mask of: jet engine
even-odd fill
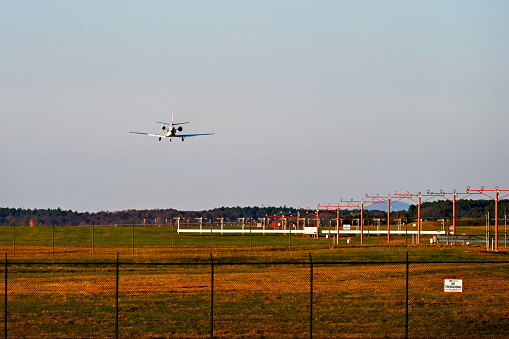
[[[181,127],[180,125],[178,128],[178,131],[182,131],[183,129],[182,125]]]
[[[167,127],[163,125],[161,128],[162,131],[166,131],[169,129]]]

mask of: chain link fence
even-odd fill
[[[0,311],[4,338],[272,338],[507,338],[509,331],[509,262],[414,262],[409,260],[398,262],[314,262],[310,256],[309,261],[235,263],[208,261],[185,263],[135,263],[122,261],[61,263],[49,262],[19,262],[6,258],[2,268],[1,288],[4,304]],[[447,292],[450,281],[461,287],[461,292]]]

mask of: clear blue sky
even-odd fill
[[[0,207],[60,208],[84,211],[166,208],[198,210],[224,206],[284,205],[302,208],[337,202],[341,199],[362,199],[366,193],[386,195],[395,191],[464,190],[466,186],[509,189],[507,177],[509,131],[509,1],[1,1],[0,6],[0,105],[1,117],[0,150]],[[132,130],[156,133],[160,127],[155,120],[169,120],[173,111],[177,120],[189,121],[184,133],[216,132],[214,136],[198,137],[171,143],[127,132]]]

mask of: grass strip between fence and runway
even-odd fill
[[[68,251],[73,248],[75,252],[114,253],[118,251],[124,254],[129,252],[164,251],[192,251],[237,250],[241,251],[252,250],[308,250],[360,245],[360,239],[359,235],[350,237],[344,236],[336,243],[336,236],[332,229],[330,238],[323,237],[316,239],[312,237],[292,235],[259,235],[255,236],[243,235],[227,235],[211,234],[204,231],[202,235],[179,235],[175,227],[147,227],[133,226],[70,226],[62,227],[40,226],[33,227],[19,226],[0,226],[0,250],[9,252],[13,255],[37,255],[42,252],[51,254]],[[404,246],[416,244],[417,238],[404,234],[397,236],[391,236],[391,246]],[[383,235],[378,236],[370,235],[364,235],[364,246],[387,246],[387,237]],[[459,227],[457,234],[468,229],[471,234],[482,234],[482,227],[462,226],[465,230]],[[420,238],[422,245],[430,244],[430,236]],[[501,242],[499,248],[503,251],[507,250],[507,245]],[[500,233],[500,239],[504,239],[505,234]],[[346,240],[351,238],[352,242],[348,244]]]

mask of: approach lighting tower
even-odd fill
[[[389,193],[386,198],[387,198],[387,243],[390,244],[390,207],[391,201],[390,203],[391,198]],[[365,195],[366,199],[372,199],[372,204],[379,203],[385,203],[384,197],[380,197],[378,193],[376,196],[370,196],[367,194]]]
[[[317,212],[321,210],[324,211],[336,211],[337,217],[336,229],[337,233],[337,241],[339,241],[339,233],[340,213],[340,208],[339,203],[337,206],[329,205],[331,204],[323,205],[318,204],[317,211]],[[330,234],[330,224],[329,226],[329,236]],[[318,212],[317,214],[317,219],[318,217]],[[317,230],[318,232],[318,227]]]
[[[340,204],[338,204],[338,210],[339,208],[347,210],[353,208],[359,208],[361,212],[360,223],[360,228],[361,244],[364,244],[364,205],[365,201],[363,200],[357,200],[357,201],[352,199],[348,201],[344,201],[343,199],[340,199]],[[338,225],[338,240],[339,238],[339,223]],[[339,220],[339,210],[338,212],[338,222]]]
[[[509,196],[509,193],[500,197],[500,192],[509,192],[509,190],[500,190],[498,186],[496,186],[494,190],[485,190],[483,185],[480,190],[470,189],[470,187],[467,187],[467,193],[472,192],[476,192],[477,194],[481,194],[495,200],[495,252],[498,252],[498,201],[508,196]],[[484,192],[487,192],[494,193],[494,196],[492,196]]]
[[[474,194],[481,194],[473,189],[470,193],[470,189],[467,185],[466,193],[458,193],[455,189],[450,193],[445,192],[441,189],[439,193],[432,192],[428,189],[426,194],[421,195],[424,196],[431,197],[428,200],[432,199],[434,197],[439,197],[443,198],[452,202],[453,206],[453,210],[452,223],[451,230],[452,234],[456,234],[456,202],[464,199]],[[447,197],[451,195],[451,198]],[[464,195],[464,197],[460,196]],[[420,205],[419,208],[420,210]]]
[[[421,200],[421,191],[417,194],[411,194],[407,191],[406,193],[398,193],[394,190],[394,197],[399,200],[397,200],[393,202],[399,201],[403,199],[408,199],[418,204],[418,232],[417,243],[420,244],[421,240],[421,231],[422,227],[420,210]],[[419,197],[418,198],[417,202],[414,198],[415,197]]]

